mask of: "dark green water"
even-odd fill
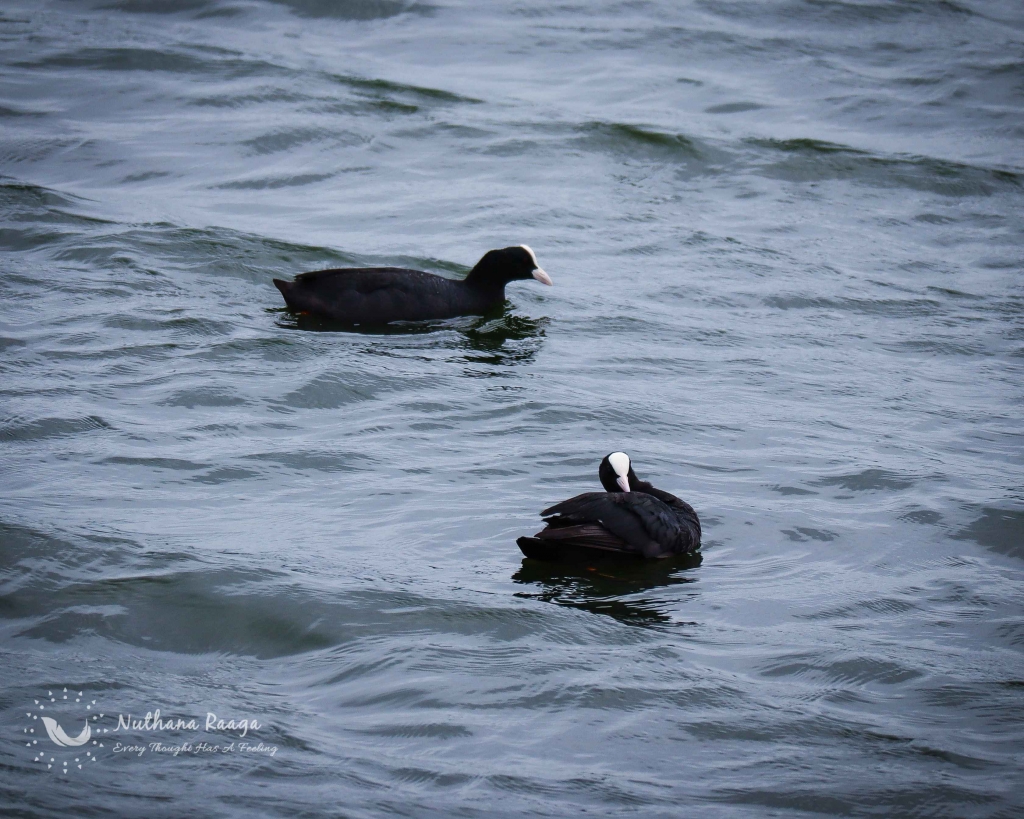
[[[1022,488],[1024,377],[1024,11],[1018,2],[833,1],[465,4],[356,1],[12,2],[0,8],[0,805],[4,816],[645,816],[1020,816],[1024,747],[1024,492]],[[502,313],[379,335],[332,331],[286,314],[270,279],[327,266],[395,264],[461,276],[487,248],[529,243],[556,284],[513,283]],[[643,477],[691,501],[705,525],[703,564],[558,570],[522,559],[514,538],[537,530],[539,509],[596,485],[599,458],[621,447]],[[90,724],[85,746],[59,747],[42,728],[48,713],[72,739]],[[157,710],[194,728],[116,728]],[[252,730],[206,728],[207,713],[260,723]]]

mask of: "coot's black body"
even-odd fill
[[[275,279],[274,283],[291,309],[351,324],[381,325],[396,321],[416,321],[446,319],[457,316],[482,314],[503,303],[505,286],[509,281],[533,278],[550,285],[552,280],[539,266],[532,250],[524,245],[488,251],[464,280],[452,280],[421,271],[393,267],[332,269],[301,274],[292,282]]]
[[[546,509],[541,513],[547,526],[533,537],[520,537],[517,542],[526,557],[550,560],[570,560],[588,556],[639,558],[662,558],[692,553],[700,549],[701,529],[697,513],[688,503],[636,477],[625,453],[613,453],[602,460],[598,475],[607,491],[581,494]]]

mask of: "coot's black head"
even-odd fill
[[[603,487],[610,492],[630,492],[632,486],[636,485],[639,481],[632,469],[629,457],[623,452],[613,452],[606,456],[602,461],[599,468],[599,476]]]
[[[474,284],[503,286],[510,281],[534,278],[547,285],[552,285],[551,278],[539,265],[532,249],[525,245],[519,245],[496,250],[490,250],[481,259],[467,277],[467,281]]]

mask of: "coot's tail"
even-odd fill
[[[294,282],[277,279],[272,279],[273,283],[281,293],[289,307],[293,306],[292,301],[292,295],[294,286]]]
[[[556,559],[551,546],[538,538],[524,536],[517,539],[517,544],[526,557],[543,560],[552,560]]]

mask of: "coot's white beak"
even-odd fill
[[[551,286],[553,283],[549,275],[541,268],[538,267],[534,269],[532,274],[535,279],[546,285]]]
[[[629,492],[630,489],[627,476],[619,476],[615,479],[617,483],[624,492]]]

